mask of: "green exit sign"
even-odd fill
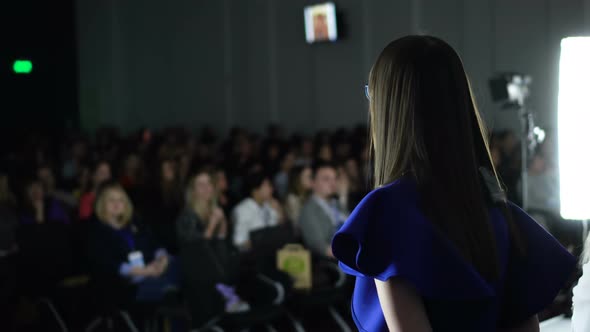
[[[14,73],[19,74],[29,74],[32,72],[33,66],[32,62],[30,60],[26,60],[18,59],[20,60],[15,60],[13,64],[13,69]]]

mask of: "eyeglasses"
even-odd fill
[[[369,90],[369,86],[367,83],[364,87],[365,97],[366,95],[367,100],[371,101],[369,100],[371,99],[370,97]]]

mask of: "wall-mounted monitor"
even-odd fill
[[[304,10],[306,41],[310,44],[318,42],[335,42],[338,38],[336,11],[335,4],[332,2],[324,3],[306,6]]]

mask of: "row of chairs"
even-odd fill
[[[219,313],[211,316],[207,321],[196,326],[191,321],[192,315],[186,294],[192,290],[191,276],[197,276],[207,267],[196,263],[191,255],[180,252],[178,256],[183,277],[182,292],[174,294],[159,303],[137,303],[133,301],[133,289],[126,285],[118,284],[111,280],[101,280],[87,274],[84,264],[83,244],[86,230],[85,223],[70,225],[51,224],[43,225],[29,225],[21,227],[18,232],[19,252],[9,259],[14,266],[17,283],[12,299],[24,296],[47,312],[56,331],[115,331],[119,325],[128,331],[162,331],[171,330],[173,324],[177,328],[198,331],[240,331],[255,327],[274,332],[279,325],[282,330],[304,331],[309,313],[323,312],[333,323],[335,330],[350,331],[350,322],[341,315],[341,307],[347,307],[350,288],[349,280],[332,261],[314,257],[316,271],[326,276],[328,281],[307,292],[299,292],[292,289],[288,281],[276,274],[260,272],[253,274],[251,285],[260,291],[250,311],[232,314]],[[188,252],[198,253],[200,249],[197,244],[182,249]],[[271,245],[263,256],[270,257],[275,249]]]

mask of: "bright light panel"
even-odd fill
[[[561,40],[561,50],[559,84],[558,111],[559,157],[561,214],[563,218],[574,220],[590,220],[590,154],[587,150],[590,144],[590,37],[572,37]]]

